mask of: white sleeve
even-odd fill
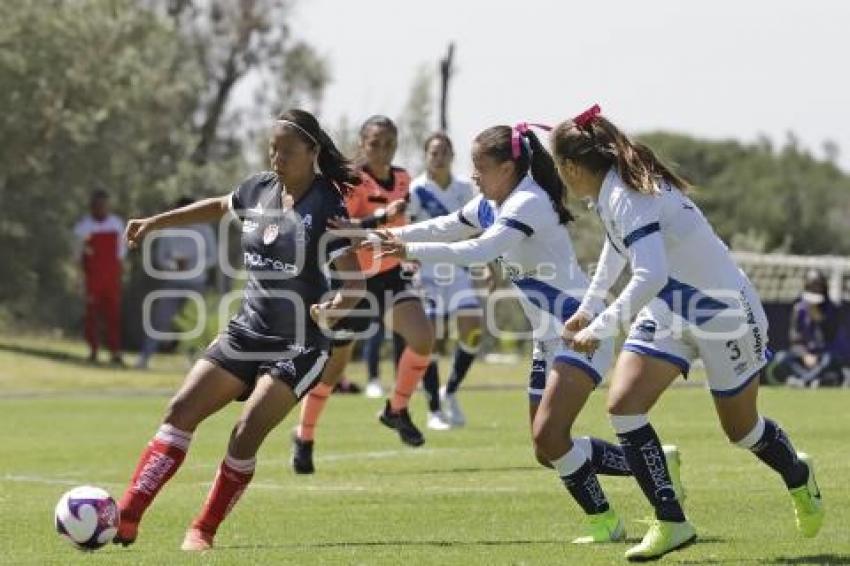
[[[422,219],[422,208],[420,200],[417,194],[417,186],[413,186],[409,193],[410,196],[406,211],[406,216],[412,223]]]
[[[476,238],[460,242],[448,243],[411,243],[406,246],[408,258],[427,262],[445,262],[465,266],[477,263],[485,263],[493,260],[528,236],[524,232],[501,222],[497,222]]]
[[[660,292],[667,283],[669,270],[659,219],[660,211],[660,198],[641,194],[626,188],[612,208],[612,215],[615,222],[621,228],[632,275],[625,288],[614,302],[590,324],[589,329],[595,337],[601,338],[615,335],[620,324],[629,321]]]
[[[113,216],[113,223],[118,234],[118,249],[117,251],[119,259],[124,259],[127,253],[127,247],[126,242],[124,238],[125,229],[125,225],[123,221],[118,216]]]
[[[90,224],[86,219],[82,219],[75,224],[73,231],[75,238],[72,246],[72,250],[75,258],[80,259],[83,253],[85,242],[90,233]]]
[[[477,222],[477,211],[480,199],[474,199],[459,211],[435,218],[401,227],[391,228],[390,232],[407,242],[452,242],[469,238],[481,232],[480,227]]]
[[[594,316],[597,311],[592,305],[600,301],[605,304],[608,292],[621,273],[627,262],[626,258],[616,251],[608,238],[606,238],[602,251],[591,281],[578,310]]]

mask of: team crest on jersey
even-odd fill
[[[657,328],[655,321],[651,320],[642,320],[635,325],[627,339],[646,342],[653,342]]]
[[[277,238],[279,233],[279,228],[278,224],[274,223],[269,225],[264,229],[263,236],[263,242],[265,245],[269,245],[273,243]]]

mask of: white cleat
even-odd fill
[[[465,416],[458,401],[456,394],[450,394],[446,393],[445,388],[441,388],[440,392],[441,402],[444,407],[443,411],[449,424],[453,427],[461,427],[465,426],[466,422]]]
[[[451,429],[451,425],[441,411],[436,412],[429,412],[429,413],[426,425],[428,429],[439,431],[445,431]]]
[[[365,396],[368,398],[384,398],[384,391],[382,386],[379,380],[369,380],[365,388]]]

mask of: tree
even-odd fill
[[[696,184],[693,196],[703,209],[718,233],[726,242],[752,248],[762,246],[763,250],[801,254],[850,254],[850,240],[846,236],[848,223],[846,211],[850,210],[850,178],[829,160],[817,160],[803,148],[795,136],[789,133],[785,145],[777,149],[763,140],[749,145],[734,141],[706,141],[675,134],[652,133],[640,137]]]
[[[58,1],[19,0],[0,3],[0,103],[5,110],[0,116],[0,196],[4,203],[0,217],[0,260],[5,276],[0,279],[0,315],[38,324],[72,326],[81,314],[78,271],[72,252],[72,225],[87,209],[89,194],[95,187],[109,190],[116,212],[137,216],[164,209],[181,193],[198,197],[225,193],[247,173],[238,111],[229,104],[235,86],[252,71],[262,72],[257,88],[266,94],[263,119],[268,120],[272,104],[286,104],[286,97],[319,100],[326,76],[306,45],[292,42],[285,23],[289,3],[281,0],[198,1],[188,0],[76,0]],[[301,63],[286,62],[291,51]]]
[[[423,143],[432,130],[433,100],[433,73],[425,66],[420,66],[416,71],[408,99],[398,120],[399,134],[399,141],[398,160],[413,172],[420,170],[423,165]]]

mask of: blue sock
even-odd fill
[[[779,425],[770,419],[760,417],[752,432],[736,443],[741,446],[748,449],[772,469],[780,474],[789,490],[808,483],[808,467],[800,460],[787,435]]]
[[[451,374],[447,382],[446,391],[449,394],[454,394],[459,388],[467,374],[476,355],[476,351],[470,351],[459,343],[455,351]]]
[[[383,326],[382,325],[377,333],[366,340],[363,349],[363,358],[367,365],[368,377],[369,381],[380,379],[379,365],[380,363],[380,353],[384,338]]]
[[[617,445],[595,437],[581,437],[574,439],[574,443],[580,447],[588,456],[597,474],[613,476],[628,476],[632,475],[622,447]]]
[[[686,520],[684,513],[674,491],[662,445],[654,429],[645,415],[620,416],[612,414],[611,419],[630,469],[646,497],[655,509],[656,518],[663,521],[682,522]]]
[[[575,445],[564,456],[552,462],[553,467],[558,473],[565,486],[584,512],[590,515],[606,512],[610,507],[606,497],[596,476],[593,466],[583,451]]]
[[[439,380],[438,365],[436,359],[429,364],[422,380],[422,385],[428,399],[429,412],[435,412],[440,411],[441,407],[439,392]]]

